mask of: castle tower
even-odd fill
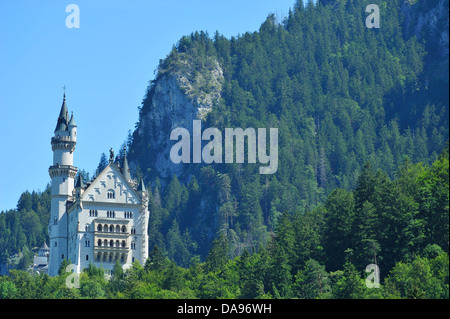
[[[77,172],[77,168],[73,166],[73,153],[75,149],[76,141],[76,133],[77,127],[74,120],[73,113],[69,121],[69,118],[66,103],[65,92],[64,94],[63,101],[55,130],[51,142],[53,153],[53,165],[49,167],[49,174],[51,178],[52,187],[51,198],[51,211],[49,225],[50,249],[49,269],[47,273],[51,276],[56,276],[60,265],[63,259],[68,259],[67,245],[68,237],[68,223],[66,211],[67,202],[73,200],[74,180]]]

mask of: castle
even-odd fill
[[[144,264],[148,257],[148,194],[142,180],[138,183],[132,179],[125,153],[121,165],[114,164],[114,155],[111,149],[109,164],[91,182],[84,184],[79,174],[75,182],[77,174],[77,169],[73,164],[73,156],[77,140],[77,128],[73,114],[69,118],[65,94],[55,130],[51,142],[53,153],[53,165],[48,168],[51,179],[51,210],[48,230],[50,239],[50,252],[48,270],[49,276],[57,276],[62,260],[68,260],[75,265],[75,271],[79,273],[91,263],[98,267],[102,266],[106,272],[111,272],[116,262],[120,262],[124,269],[129,268],[134,261]]]

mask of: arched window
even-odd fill
[[[109,232],[114,232],[114,227],[115,226],[111,225],[109,227]]]
[[[107,232],[108,230],[108,225],[105,224],[103,227],[104,231]]]
[[[103,243],[106,248],[108,243],[107,241],[106,238]]]
[[[126,243],[124,239],[122,242],[122,247],[125,248],[126,247]]]
[[[107,191],[107,198],[109,199],[113,199],[115,198],[115,194],[114,190],[111,189]]]
[[[102,231],[102,226],[100,223],[97,227],[98,232],[99,231]]]
[[[115,211],[107,211],[107,218],[115,218]]]
[[[115,245],[116,247],[120,247],[120,243],[119,240],[116,240]]]
[[[116,225],[115,230],[115,232],[118,232],[116,233],[120,232],[120,226],[118,225]]]
[[[112,240],[110,240],[110,247],[114,247],[114,241]]]
[[[102,246],[102,242],[100,238],[98,241],[98,246],[101,247]]]
[[[122,226],[122,232],[125,233],[127,231],[126,226]]]

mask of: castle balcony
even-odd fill
[[[56,176],[68,176],[74,179],[77,173],[77,167],[76,167],[69,165],[62,165],[56,164],[58,165],[53,165],[49,167],[49,174],[51,178],[55,177]]]
[[[58,150],[68,150],[71,152],[73,152],[75,148],[76,142],[74,139],[69,136],[56,136],[51,138],[51,142],[52,148],[53,151]]]
[[[129,250],[129,246],[126,239],[127,236],[122,238],[116,237],[115,238],[111,237],[106,238],[95,236],[94,252],[94,256],[96,261],[103,262],[114,262],[119,259],[122,262],[126,262]]]
[[[118,237],[128,236],[129,232],[129,220],[121,219],[97,218],[93,220],[94,228],[94,234],[99,236],[101,235],[105,235],[109,236]]]
[[[64,142],[74,142],[71,136],[62,136],[58,135],[56,136],[51,138],[51,143]]]
[[[95,261],[100,262],[108,262],[115,263],[118,259],[121,263],[125,263],[127,261],[128,253],[129,252],[128,248],[118,248],[102,247],[94,246],[94,255]]]

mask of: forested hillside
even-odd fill
[[[124,143],[132,174],[144,180],[150,193],[149,259],[145,265],[134,264],[125,274],[118,266],[110,281],[104,281],[103,271],[91,267],[82,275],[80,290],[65,287],[65,273],[53,279],[45,275],[33,276],[19,270],[12,270],[9,277],[0,277],[0,298],[365,298],[448,298],[449,199],[448,0],[387,1],[341,0],[306,2],[298,0],[282,22],[270,14],[257,31],[226,38],[218,32],[212,35],[199,31],[183,37],[160,64],[139,109],[139,121]],[[195,117],[201,119],[204,128],[278,128],[278,171],[271,175],[259,175],[260,164],[173,164],[169,158],[171,130],[175,127],[190,128]],[[23,192],[16,210],[0,213],[0,263],[25,269],[31,261],[31,250],[46,241],[50,206],[50,189],[49,185],[44,192]],[[366,289],[364,270],[369,263],[380,267],[381,289]],[[380,7],[380,28],[367,28],[365,7],[374,2]],[[97,172],[105,165],[106,157],[103,153]],[[21,253],[14,261],[9,257]]]
[[[194,261],[189,268],[179,267],[173,260],[169,260],[159,248],[153,247],[145,266],[136,262],[125,272],[118,262],[109,281],[105,279],[103,270],[92,265],[80,275],[79,288],[68,288],[66,284],[67,273],[63,271],[70,260],[62,264],[59,276],[52,278],[44,274],[32,276],[27,271],[11,270],[9,276],[0,277],[0,298],[136,298],[297,298],[306,299],[325,298],[338,299],[419,298],[436,299],[449,298],[448,216],[449,184],[449,156],[447,149],[431,166],[406,162],[398,168],[397,178],[392,180],[382,171],[375,171],[370,165],[366,165],[357,180],[356,190],[335,189],[327,198],[324,204],[310,211],[289,213],[285,212],[279,218],[273,234],[266,247],[261,246],[256,249],[245,249],[240,256],[229,259],[229,244],[224,232],[214,241],[205,262]],[[380,288],[366,288],[368,275],[365,271],[367,264],[379,265]]]
[[[417,1],[413,4],[396,1],[379,1],[381,27],[370,29],[365,26],[367,1],[323,1],[315,5],[298,1],[282,23],[270,15],[257,32],[247,33],[228,39],[217,33],[211,36],[203,32],[196,32],[181,39],[166,58],[161,61],[156,78],[151,82],[140,110],[140,119],[129,143],[129,159],[137,174],[143,176],[153,192],[150,227],[150,247],[156,245],[180,265],[187,266],[192,258],[204,259],[213,240],[222,234],[227,238],[229,257],[241,255],[245,248],[254,249],[267,243],[282,214],[303,214],[317,207],[337,188],[353,191],[367,162],[374,170],[381,169],[392,179],[404,161],[429,163],[436,160],[448,139],[448,71],[448,44],[440,40],[448,31],[448,1]],[[189,103],[175,104],[168,95],[175,81],[189,101],[203,109],[209,103],[202,127],[216,127],[223,132],[226,127],[279,128],[279,170],[274,175],[259,175],[258,164],[209,164],[170,165],[168,143],[173,126],[192,127]],[[430,18],[441,5],[447,8],[440,18]],[[341,265],[342,257],[335,262]],[[181,99],[177,94],[173,100]]]

